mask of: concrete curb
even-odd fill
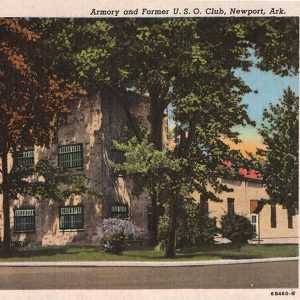
[[[0,262],[0,268],[3,267],[178,267],[199,266],[222,265],[240,264],[263,263],[271,262],[294,261],[298,261],[300,257],[283,257],[281,258],[276,258],[254,259],[227,260],[213,261],[190,261],[174,262],[170,261],[166,262],[131,262],[127,261],[103,262],[90,262],[86,261],[80,262]]]

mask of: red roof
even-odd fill
[[[239,170],[239,174],[243,176],[244,178],[258,180],[262,180],[262,178],[260,174],[256,171],[254,170],[250,170],[249,172],[245,169],[244,168],[240,168]],[[224,162],[224,165],[227,167],[231,167],[231,162]]]
[[[261,180],[262,180],[262,178],[260,174],[256,171],[254,170],[250,170],[248,173],[246,169],[240,168],[239,170],[239,174],[240,174],[246,178],[250,179]]]

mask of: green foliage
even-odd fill
[[[165,216],[163,216],[159,218],[158,227],[158,234],[157,239],[159,243],[159,248],[163,251],[165,251],[166,247],[168,234],[169,226],[169,217]]]
[[[222,216],[220,226],[221,224],[220,232],[224,238],[226,238],[232,241],[232,243],[237,244],[244,244],[248,242],[248,240],[249,240],[255,237],[255,232],[253,227],[249,219],[243,216],[238,215],[234,214],[235,215],[226,215]]]
[[[263,143],[267,149],[261,149],[257,152],[264,161],[258,161],[258,167],[263,177],[263,183],[265,184],[268,194],[272,200],[286,208],[293,214],[298,213],[298,187],[299,177],[298,173],[299,167],[298,155],[299,139],[299,99],[290,88],[285,91],[280,103],[276,105],[270,105],[270,110],[264,110],[264,123],[259,131],[263,138]]]
[[[168,152],[156,150],[154,144],[150,142],[148,134],[144,131],[144,136],[140,142],[135,136],[131,138],[126,142],[123,143],[114,141],[114,146],[117,150],[124,151],[125,155],[125,162],[121,165],[110,163],[118,171],[126,171],[129,178],[133,179],[134,183],[134,194],[140,194],[146,187],[153,194],[159,194],[162,203],[166,203],[168,194],[163,194],[163,191],[171,181],[170,175],[167,172],[171,172],[175,173],[179,171],[179,160],[171,159],[168,156]],[[160,177],[160,181],[155,180]]]
[[[252,90],[233,72],[237,67],[248,72],[254,61],[249,60],[251,48],[259,59],[257,66],[264,70],[271,70],[281,75],[298,72],[298,18],[178,18],[154,19],[148,18],[136,19],[126,18],[101,20],[87,19],[55,19],[43,21],[37,26],[48,44],[59,50],[52,60],[61,60],[61,72],[79,80],[84,87],[93,93],[95,88],[108,88],[118,94],[125,94],[130,89],[141,95],[148,95],[150,104],[150,134],[130,139],[115,146],[126,153],[126,161],[123,166],[113,166],[125,170],[134,181],[135,193],[139,193],[146,187],[149,191],[152,199],[166,205],[173,201],[178,203],[196,190],[212,201],[220,201],[217,194],[229,189],[218,180],[221,176],[237,176],[240,166],[248,169],[253,166],[242,157],[241,152],[231,150],[223,140],[230,140],[236,143],[240,142],[235,125],[254,125],[247,115],[247,107],[241,103],[242,97]],[[169,103],[173,104],[175,125],[172,138],[175,145],[174,149],[163,149],[161,140],[164,112]],[[231,168],[225,167],[223,162],[232,162]]]
[[[52,167],[48,160],[40,160],[32,167],[14,167],[9,174],[9,200],[17,199],[18,195],[28,196],[32,196],[40,200],[48,199],[52,199],[63,202],[66,199],[73,194],[76,195],[82,195],[88,192],[93,193],[88,187],[89,181],[85,175],[67,171],[61,168]],[[0,183],[0,190],[2,186]]]
[[[57,50],[53,60],[61,62],[61,71],[80,79],[86,87],[109,85],[116,87],[134,88],[141,93],[159,94],[163,91],[171,97],[172,91],[168,88],[173,87],[173,91],[177,93],[179,86],[195,84],[189,79],[194,78],[197,84],[215,77],[213,72],[227,72],[234,68],[240,67],[247,72],[253,63],[248,59],[250,55],[249,49],[253,48],[258,59],[258,67],[264,70],[271,70],[281,75],[293,74],[298,71],[298,18],[178,18],[174,19],[166,18],[144,18],[136,19],[127,18],[123,19],[107,19],[103,20],[87,19],[49,19],[35,20],[32,26],[47,42],[53,48]],[[210,69],[206,68],[209,63]]]
[[[280,18],[275,17],[271,18],[252,18],[247,20],[248,26],[248,31],[245,38],[249,40],[255,51],[255,54],[259,60],[257,65],[261,70],[270,71],[270,70],[279,75],[284,76],[298,74],[299,62],[296,53],[299,52],[299,45],[298,41],[299,35],[299,18],[291,17],[286,20],[286,18]]]
[[[14,188],[23,190],[24,184],[19,188],[18,186],[13,187],[14,176],[10,176],[7,164],[9,153],[14,153],[32,145],[47,146],[53,141],[60,123],[66,116],[69,111],[69,106],[73,99],[85,94],[80,86],[67,76],[58,76],[57,62],[51,54],[53,48],[46,45],[45,41],[33,28],[36,20],[25,18],[21,19],[15,18],[0,18],[0,32],[1,38],[0,51],[0,153],[2,178],[1,191],[3,199],[3,213],[4,251],[4,255],[8,254],[11,246],[10,213],[10,199],[15,196]],[[41,190],[37,183],[36,190]]]
[[[207,215],[202,213],[200,205],[192,201],[187,199],[182,203],[178,213],[177,219],[176,234],[176,247],[179,248],[185,246],[192,246],[190,245],[198,246],[206,244],[210,244],[214,243],[214,238],[217,234],[216,218],[211,218]],[[165,250],[166,246],[169,226],[169,217],[164,216],[159,219],[158,230],[158,239],[161,250]]]
[[[188,199],[183,202],[179,213],[178,228],[178,235],[179,237],[178,242],[178,246],[188,245],[188,244],[197,246],[205,244],[209,244],[214,243],[214,238],[217,234],[216,218],[210,218],[207,214],[203,213],[201,208],[201,204],[197,203],[190,199]]]
[[[108,235],[108,236],[104,242],[104,251],[107,253],[119,255],[121,255],[125,249],[126,245],[126,236],[124,232],[125,231],[115,231]]]

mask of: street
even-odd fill
[[[4,267],[0,266],[0,289],[186,289],[206,289],[265,288],[298,288],[298,261],[282,261],[278,262],[250,263],[244,264],[221,265],[176,267]]]

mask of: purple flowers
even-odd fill
[[[137,226],[133,224],[131,220],[125,220],[117,218],[111,218],[107,219],[104,219],[103,222],[102,226],[98,227],[98,234],[101,240],[105,241],[106,240],[113,234],[120,233],[124,233],[124,234],[128,240],[132,240],[141,239],[143,235],[143,233],[141,229]]]
[[[121,255],[125,249],[127,244],[125,240],[134,240],[142,238],[142,230],[131,222],[130,220],[126,220],[115,218],[111,218],[109,219],[104,219],[102,226],[98,227],[98,234],[100,238],[104,243],[104,251],[108,253],[113,254]]]

